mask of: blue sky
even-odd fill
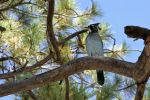
[[[150,28],[150,12],[149,14],[150,6],[150,0],[97,0],[97,3],[100,8],[98,9],[101,9],[103,13],[103,15],[101,18],[97,19],[100,22],[104,22],[110,24],[111,28],[111,30],[114,34],[114,36],[116,39],[117,44],[121,44],[124,41],[126,41],[130,47],[130,49],[135,49],[142,50],[144,45],[142,40],[134,41],[130,38],[126,38],[128,37],[124,34],[124,26],[129,25],[135,25],[143,27]],[[129,61],[133,61],[134,63],[139,55],[139,53],[137,52],[133,52],[131,53],[125,57],[125,60]],[[13,100],[15,99],[10,96],[7,96],[0,98],[0,100]],[[91,0],[82,0],[82,1],[85,5],[86,8],[88,4],[89,5],[90,2],[89,1]],[[81,0],[77,0],[80,1],[81,1]]]
[[[149,21],[150,15],[148,12],[149,12],[150,6],[149,7],[150,1],[148,0],[113,0],[115,1],[107,0],[93,0],[97,3],[98,7],[102,12],[102,17],[100,17],[93,21],[94,23],[98,21],[98,22],[103,23],[108,23],[111,27],[111,32],[115,33],[113,34],[116,40],[117,44],[120,44],[125,41],[128,45],[130,50],[140,50],[142,51],[144,46],[143,41],[143,40],[132,41],[134,40],[132,38],[128,38],[124,33],[124,27],[128,25],[132,25],[139,26],[143,27],[148,28],[150,27]],[[140,53],[138,52],[132,52],[130,53],[124,57],[126,61],[136,62]],[[90,2],[92,1],[90,0],[82,0],[82,3],[81,0],[77,0],[80,7],[82,5],[81,9],[82,8],[86,8],[89,6],[91,6]],[[84,7],[83,5],[84,2]]]
[[[108,0],[101,0],[99,3],[99,4],[102,10],[103,14],[103,15],[102,19],[99,19],[103,22],[106,22],[110,24],[112,32],[114,32],[114,35],[116,39],[118,44],[119,44],[124,41],[126,41],[131,49],[135,49],[142,50],[144,45],[143,42],[143,40],[133,41],[133,39],[127,37],[124,33],[124,26],[129,25],[134,25],[143,27],[150,28],[149,20],[150,18],[150,13],[148,13],[150,8],[149,3],[150,5],[150,0],[116,0],[112,1]],[[131,53],[125,57],[126,60],[135,62],[140,53],[136,52],[133,52]]]

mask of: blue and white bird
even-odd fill
[[[86,48],[88,56],[104,56],[103,42],[102,41],[101,37],[99,36],[99,32],[98,34],[100,28],[99,27],[99,23],[95,23],[97,24],[92,24],[88,26],[89,30],[90,30],[88,35],[86,39]],[[97,80],[98,84],[103,85],[105,80],[104,78],[104,74],[103,70],[98,69],[97,71],[96,69],[97,76]]]

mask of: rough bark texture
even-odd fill
[[[67,41],[78,35],[87,31],[87,29],[82,30],[74,33],[75,34],[70,35],[61,41],[57,41],[53,29],[53,22],[54,6],[55,0],[48,0],[48,6],[47,27],[47,34],[48,40],[52,45],[57,59],[62,66],[53,70],[31,77],[31,78],[13,82],[6,83],[0,85],[0,96],[3,96],[15,93],[21,91],[31,90],[34,88],[36,88],[48,83],[58,81],[66,78],[69,76],[82,71],[87,70],[94,70],[98,68],[101,68],[102,70],[111,72],[119,74],[127,77],[132,78],[136,81],[137,81],[137,89],[135,97],[135,100],[142,100],[144,94],[145,86],[147,82],[150,75],[150,30],[148,29],[137,26],[126,26],[125,28],[125,32],[129,37],[139,39],[143,39],[145,44],[145,46],[137,62],[135,63],[128,62],[111,58],[105,57],[84,57],[71,61],[64,65],[61,56],[59,48],[59,46],[63,46]],[[0,78],[4,78],[5,79],[16,76],[16,75],[20,74],[25,71],[32,71],[36,68],[41,66],[46,63],[49,59],[54,58],[54,55],[48,55],[47,57],[42,60],[31,66],[28,66],[18,69],[14,72],[10,72],[2,74],[0,74]],[[23,0],[20,0],[15,4],[10,7],[5,7],[1,9],[0,10],[1,11],[5,11],[9,9],[11,9],[22,4],[23,4]],[[68,94],[69,96],[69,84],[67,80],[66,83],[66,99],[69,99]],[[8,60],[13,58],[0,58],[0,61]],[[29,91],[30,97],[35,98],[31,91]],[[7,30],[0,26],[0,30],[1,32]],[[2,2],[7,1],[9,0],[3,0],[4,1]]]
[[[58,42],[55,36],[53,28],[53,18],[54,12],[55,0],[48,0],[48,9],[47,24],[47,30],[48,42],[49,40],[52,45],[56,55],[57,61],[60,65],[63,65],[63,63],[59,48]],[[66,76],[65,80],[66,86],[66,100],[69,100],[69,82]]]
[[[47,24],[47,31],[48,41],[50,41],[50,43],[51,43],[56,54],[57,59],[60,63],[61,61],[60,51],[58,46],[58,42],[55,36],[53,28],[53,18],[54,10],[55,0],[48,0],[48,9]]]
[[[137,88],[135,98],[135,100],[142,100],[145,88],[146,83],[141,83],[143,84],[137,84]]]
[[[137,82],[137,89],[136,93],[135,100],[142,100],[144,93],[145,88],[145,84],[146,84],[150,75],[150,30],[148,29],[136,26],[126,26],[125,29],[125,33],[130,37],[135,38],[139,38],[144,39],[145,46],[144,49],[141,54],[137,62],[136,61],[136,65],[135,69],[136,68],[135,72],[134,76],[135,74],[134,78]]]
[[[31,89],[39,87],[50,82],[53,82],[61,80],[69,76],[82,71],[85,70],[93,70],[99,68],[101,65],[100,69],[101,68],[106,71],[118,73],[118,74],[133,78],[133,74],[135,65],[136,64],[128,62],[115,59],[104,57],[96,58],[98,57],[83,57],[69,62],[61,67],[55,69],[51,71],[49,71],[45,73],[34,76],[31,78],[18,81],[10,83],[0,85],[0,90],[4,90],[2,91],[0,91],[0,96],[3,96],[18,92],[20,91],[31,90]]]
[[[125,29],[126,36],[127,35],[132,38],[137,38],[144,39],[148,36],[150,36],[150,30],[149,29],[137,26],[127,26],[123,29]]]

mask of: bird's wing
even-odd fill
[[[97,34],[89,34],[86,39],[86,46],[87,52],[89,56],[103,56],[104,55],[103,44],[101,39],[99,35]]]

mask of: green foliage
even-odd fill
[[[35,93],[40,100],[64,100],[65,94],[65,87],[63,85],[59,85],[59,83],[50,83],[52,84],[48,84],[43,87],[39,88],[35,90]]]
[[[129,50],[129,46],[125,43],[127,42],[123,42],[122,44],[118,45],[113,45],[113,50],[109,50],[110,52],[106,55],[109,57],[121,59],[123,60],[123,56],[129,53],[128,48]]]
[[[99,34],[104,42],[109,42],[110,43],[111,35],[113,38],[112,33],[110,29],[110,25],[106,23],[101,23],[99,27],[100,27],[100,31]],[[110,45],[111,44],[109,44],[109,45]]]
[[[92,2],[91,13],[93,16],[93,17],[97,16],[101,16],[102,15],[102,11],[101,13],[99,8],[98,10],[97,3],[95,2],[93,2],[93,0],[91,0]]]
[[[42,40],[43,40],[45,35],[44,36],[45,31],[45,27],[44,29],[43,24],[36,23],[30,26],[31,27],[23,28],[22,31],[23,35],[24,34],[22,38],[22,41],[25,47],[27,47],[33,50],[38,50],[39,49],[39,45]]]
[[[48,50],[49,48],[53,51],[51,44],[47,45],[46,27],[47,7],[47,3],[43,0],[30,0],[29,4],[25,4],[21,3],[18,7],[12,7],[11,11],[9,8],[3,14],[7,17],[0,22],[0,26],[6,27],[6,31],[0,33],[0,51],[6,51],[1,53],[3,55],[12,55],[15,59],[13,67],[14,67],[15,65],[16,69],[22,66],[28,61],[27,65],[33,65],[38,61],[45,57],[45,55],[49,54]],[[55,7],[53,25],[54,30],[56,38],[60,41],[72,33],[80,30],[89,25],[96,17],[101,18],[102,12],[98,8],[97,3],[91,0],[91,5],[82,11],[75,0],[55,0]],[[101,100],[108,100],[116,98],[121,98],[119,93],[115,91],[120,87],[122,79],[117,79],[113,76],[109,76],[116,81],[112,82],[114,80],[107,80],[105,84],[102,88],[95,88],[96,76],[95,71],[85,71],[82,79],[78,79],[70,80],[69,78],[70,84],[70,100],[87,100],[94,96]],[[108,44],[106,49],[110,52],[106,54],[106,56],[120,59],[129,52],[127,52],[128,48],[127,44],[125,42],[118,45],[114,44],[112,49],[108,48],[113,45],[112,34],[110,28],[108,24],[103,23],[99,26],[101,27],[100,36],[102,37],[104,44]],[[59,85],[57,81],[54,83],[46,84],[42,87],[37,88],[32,90],[33,94],[40,100],[65,100],[65,84]],[[70,40],[64,45],[59,47],[63,63],[66,63],[71,60],[77,58],[73,55],[79,55],[79,57],[86,53],[84,49],[79,46],[78,41],[79,38],[75,38]],[[42,67],[40,67],[31,72],[23,73],[14,78],[18,80],[29,78],[34,75],[41,70]],[[17,95],[23,100],[30,100],[32,99],[28,92],[22,92]],[[19,1],[10,0],[2,6],[5,8],[18,3]],[[85,40],[87,33],[80,35],[81,41],[85,45]],[[55,57],[47,63],[53,64],[57,63]],[[2,62],[6,65],[13,65],[9,61],[7,62]],[[82,85],[76,82],[77,80],[84,81]],[[108,76],[107,72],[105,76]],[[13,69],[11,66],[10,69]],[[75,76],[70,76],[73,77]],[[10,81],[12,80],[7,80]]]
[[[60,85],[57,83],[50,83],[52,84],[48,84],[40,88],[35,89],[32,91],[37,98],[41,100],[66,100],[64,99],[65,97],[65,87],[64,85]],[[92,97],[94,94],[94,92],[90,93],[87,92],[85,87],[81,86],[77,83],[73,83],[75,84],[70,84],[70,88],[69,92],[70,90],[69,94],[70,92],[69,98],[70,96],[70,100],[88,100],[88,98]],[[25,92],[20,93],[22,94],[17,94],[20,95],[22,98],[22,100],[31,100],[31,97]]]
[[[87,89],[81,85],[77,84],[79,83],[76,83],[72,84],[70,88],[71,88],[70,91],[70,96],[71,100],[88,100],[89,96],[90,98],[93,93],[89,93],[85,90]]]
[[[113,82],[109,80],[108,81],[103,87],[100,88],[102,89],[97,90],[97,100],[104,100],[102,99],[109,100],[113,99],[120,100],[121,100],[121,97],[119,92],[121,91],[116,91],[120,86],[120,84],[122,80],[122,79],[115,75],[115,77],[112,76],[114,82]]]

